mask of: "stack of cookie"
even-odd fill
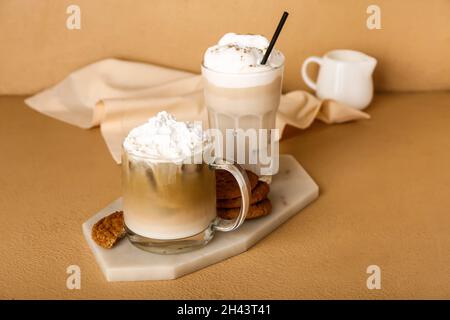
[[[224,219],[233,219],[237,217],[240,211],[241,203],[240,189],[232,174],[224,170],[216,170],[216,184],[217,206],[217,212],[220,217]],[[270,188],[268,184],[259,180],[257,175],[247,169],[247,175],[251,184],[252,192],[250,202],[251,205],[248,212],[246,219],[252,219],[267,215],[271,212],[272,206],[270,200],[267,198]]]

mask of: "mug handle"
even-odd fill
[[[308,64],[313,62],[319,64],[319,66],[321,66],[323,61],[322,58],[316,56],[312,56],[312,57],[307,58],[303,63],[301,70],[301,74],[304,81],[309,87],[315,91],[317,90],[317,84],[310,79],[307,73],[307,68]]]
[[[232,220],[228,220],[220,218],[218,220],[214,227],[216,230],[225,232],[232,231],[236,229],[244,222],[248,212],[250,205],[251,190],[251,186],[249,180],[245,171],[240,165],[221,159],[215,159],[213,163],[210,164],[210,167],[215,170],[220,169],[225,170],[231,173],[238,183],[240,189],[241,195],[241,206],[239,214],[236,218]]]

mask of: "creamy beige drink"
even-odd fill
[[[153,239],[178,239],[192,236],[205,231],[216,217],[215,190],[215,181],[214,172],[206,163],[195,164],[192,157],[195,153],[202,153],[204,143],[201,128],[181,122],[177,122],[173,117],[163,111],[146,124],[131,131],[124,143],[124,150],[122,158],[123,205],[125,223],[128,229],[141,236]]]
[[[193,164],[159,163],[143,158],[136,157],[125,153],[122,160],[125,165],[123,171],[123,178],[125,182],[123,191],[125,216],[125,223],[130,230],[142,236],[154,239],[177,239],[189,237],[200,233],[207,229],[216,217],[215,188],[215,181],[214,172],[205,164]]]
[[[250,203],[251,188],[244,170],[240,167],[223,161],[214,157],[208,157],[212,152],[212,145],[206,133],[202,130],[201,123],[177,122],[168,112],[160,112],[157,116],[152,118],[146,123],[132,130],[123,143],[122,164],[123,206],[125,224],[128,238],[135,245],[145,250],[157,253],[176,253],[198,248],[208,243],[213,236],[215,230],[224,231],[231,231],[239,227],[245,219]],[[216,207],[216,188],[215,169],[228,170],[237,180],[241,192],[242,204],[238,217],[232,221],[224,221],[217,216]]]
[[[261,175],[268,175],[275,174],[277,169],[272,160],[275,155],[270,155],[271,134],[270,129],[274,129],[276,114],[280,101],[283,71],[284,56],[278,50],[273,50],[266,64],[261,66],[260,62],[269,43],[267,39],[258,35],[246,35],[226,34],[217,45],[210,48],[206,51],[202,68],[205,88],[205,101],[208,112],[210,127],[219,129],[222,133],[223,137],[227,138],[227,129],[241,129],[246,135],[245,139],[239,139],[235,133],[233,143],[234,151],[233,160],[238,161],[238,153],[245,154],[245,163],[245,167]],[[254,131],[257,143],[249,144],[252,134],[249,129]],[[230,146],[230,141],[226,141],[223,145],[223,154],[227,154],[227,142]],[[270,159],[261,158],[261,148],[268,155]],[[250,159],[256,159],[256,163]]]

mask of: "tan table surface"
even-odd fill
[[[291,129],[288,133],[291,138],[282,142],[281,152],[293,154],[321,187],[321,195],[317,200],[247,252],[174,281],[107,283],[82,236],[81,223],[120,195],[120,170],[109,154],[98,129],[83,130],[38,114],[25,106],[22,97],[0,97],[0,166],[2,231],[0,235],[0,298],[9,298],[305,298],[450,298],[450,93],[429,93],[425,94],[379,94],[368,111],[372,116],[371,120],[332,126],[316,123],[313,127],[294,136]],[[382,290],[368,290],[366,286],[366,268],[373,263],[381,267]],[[81,267],[81,290],[67,290],[66,285],[66,268],[73,263]]]

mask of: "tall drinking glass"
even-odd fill
[[[280,101],[284,65],[264,71],[258,71],[246,73],[228,73],[215,71],[202,65],[202,74],[204,81],[204,89],[205,103],[207,108],[210,128],[218,129],[224,139],[222,145],[222,155],[235,161],[258,174],[266,181],[271,182],[271,176],[278,172],[278,131],[275,131],[275,120]]]

